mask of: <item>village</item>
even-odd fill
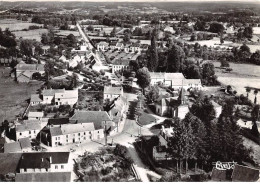
[[[17,31],[1,28],[0,33],[1,94],[0,101],[3,105],[0,114],[1,123],[0,132],[0,181],[15,182],[88,182],[96,181],[109,182],[139,182],[208,181],[260,181],[260,163],[259,148],[260,142],[259,101],[259,69],[260,59],[259,50],[251,48],[259,43],[259,34],[253,34],[252,27],[259,28],[258,17],[253,24],[233,25],[229,22],[204,22],[197,20],[189,20],[189,14],[181,16],[155,7],[139,8],[139,21],[135,22],[135,10],[130,6],[119,6],[103,17],[94,14],[79,18],[72,17],[60,27],[51,22],[43,22],[46,17],[41,17],[34,12],[26,22],[34,23],[32,30],[45,29],[38,39],[16,38]],[[12,21],[17,16],[27,17],[29,13],[18,13],[10,9],[10,14],[1,13]],[[120,27],[112,15],[112,11],[125,12],[126,16],[121,18]],[[212,164],[231,163],[230,167],[224,170]],[[251,63],[234,64],[235,60],[246,60]],[[98,11],[107,11],[103,6],[97,6]],[[257,71],[244,71],[240,69],[255,68]],[[240,78],[246,81],[239,83]],[[64,15],[71,15],[67,11]]]

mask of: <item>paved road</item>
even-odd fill
[[[87,44],[89,49],[92,50],[93,48],[93,47],[88,38],[87,37],[79,24],[78,22],[76,25],[79,31],[79,32],[83,39]]]

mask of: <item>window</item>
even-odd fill
[[[35,129],[34,132],[35,133],[36,133]]]
[[[68,135],[65,136],[68,138]]]
[[[24,172],[27,172],[27,170],[28,169],[24,168]]]
[[[64,165],[61,165],[61,169],[64,169]]]
[[[91,132],[88,133],[91,134]]]
[[[55,165],[55,169],[58,169],[58,165]]]
[[[60,98],[58,98],[58,101],[60,101]]]
[[[19,134],[22,135],[22,133]]]
[[[80,136],[80,133],[78,133],[78,136]]]
[[[99,132],[100,131],[96,132],[99,133]]]
[[[86,135],[86,132],[84,132],[84,135]]]
[[[31,134],[31,131],[29,131],[29,134]]]

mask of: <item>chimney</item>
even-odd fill
[[[52,157],[51,156],[49,157],[50,163],[52,163]]]
[[[43,162],[43,158],[41,158],[41,162]]]

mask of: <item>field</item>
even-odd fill
[[[35,40],[40,42],[41,40],[41,36],[43,33],[47,33],[49,31],[46,29],[38,29],[34,30],[24,31],[19,31],[13,32],[18,40],[21,36],[24,39],[35,39]]]
[[[24,83],[19,84],[14,81],[13,78],[7,77],[9,72],[10,71],[3,68],[0,68],[0,102],[1,106],[0,111],[0,122],[5,119],[10,120],[14,120],[16,116],[23,112],[28,104],[27,104],[26,100],[30,97],[31,93],[35,93],[38,88],[40,87],[40,83],[39,82],[32,84],[22,84]]]
[[[63,30],[54,30],[58,32],[54,33],[57,35],[64,36],[68,36],[69,34],[73,34],[75,36],[80,36],[78,31]]]
[[[240,64],[230,63],[230,67],[234,70],[232,72],[228,73],[224,72],[220,69],[216,69],[216,75],[218,76],[218,80],[223,84],[226,85],[230,85],[234,87],[238,93],[238,95],[242,94],[246,95],[246,92],[245,87],[250,86],[248,87],[260,88],[260,75],[259,70],[260,72],[260,66],[248,64]],[[252,91],[249,95],[249,99],[253,101],[254,101],[254,95]],[[215,67],[219,67],[221,63],[217,62],[214,62]],[[260,99],[260,93],[258,93],[257,97],[259,101]]]
[[[6,30],[4,29],[9,28],[10,31],[20,30],[24,29],[28,29],[29,26],[35,25],[39,26],[43,26],[44,25],[33,23],[31,23],[27,22],[14,19],[4,19],[0,20],[0,27],[2,30]]]
[[[243,136],[244,141],[243,143],[246,148],[252,148],[253,150],[253,151],[252,155],[255,161],[259,164],[260,164],[260,149],[259,145],[255,143],[249,139],[248,139],[244,137]]]

